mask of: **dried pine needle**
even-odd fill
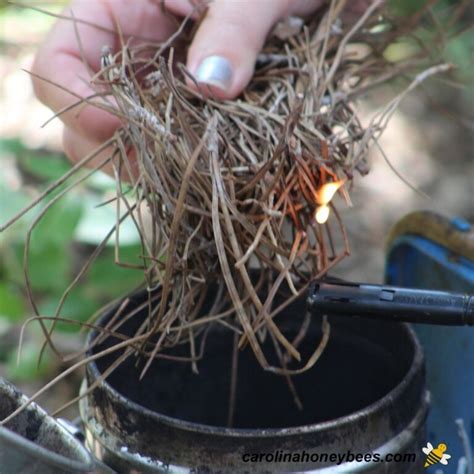
[[[343,0],[332,0],[324,13],[307,21],[293,19],[276,27],[259,56],[253,78],[242,94],[235,100],[220,101],[188,86],[195,79],[175,57],[175,46],[191,31],[189,16],[166,43],[155,45],[123,40],[119,51],[102,50],[102,69],[90,80],[99,93],[86,99],[88,103],[104,107],[103,95],[118,106],[115,112],[124,125],[109,143],[115,144],[110,160],[117,183],[116,205],[117,211],[116,235],[117,261],[120,224],[128,215],[140,231],[145,284],[150,296],[148,319],[133,337],[133,352],[146,358],[143,375],[155,357],[166,356],[166,350],[178,344],[189,344],[193,370],[197,370],[196,338],[202,341],[211,325],[220,324],[234,333],[235,347],[241,348],[249,344],[263,368],[286,376],[307,370],[315,364],[329,339],[329,323],[324,319],[322,339],[308,360],[303,360],[298,349],[309,325],[306,318],[293,342],[279,329],[277,315],[306,291],[310,280],[323,275],[350,252],[347,234],[337,208],[341,203],[350,203],[349,193],[355,176],[368,173],[366,158],[369,147],[376,144],[395,108],[410,91],[429,76],[448,71],[450,66],[436,63],[421,40],[419,49],[412,57],[391,63],[383,52],[400,37],[413,36],[425,10],[409,18],[392,17],[381,0],[375,1],[355,23],[345,21]],[[355,102],[377,86],[398,77],[416,79],[366,126],[361,125]],[[261,343],[269,336],[281,363],[278,367],[270,365]],[[98,255],[96,251],[67,290],[55,316],[59,318],[64,300]],[[102,335],[117,333],[128,314],[117,314]],[[215,299],[210,310],[202,312],[206,294],[212,285]],[[45,191],[44,197],[77,171],[77,165],[66,177]],[[52,345],[51,333],[42,322],[48,344]],[[126,196],[121,190],[125,181],[130,188]],[[275,301],[285,287],[284,299]],[[103,249],[113,231],[101,243]],[[0,229],[12,224],[22,213]]]

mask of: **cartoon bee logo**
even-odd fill
[[[447,449],[447,445],[443,443],[440,443],[437,448],[433,448],[433,446],[429,441],[426,447],[422,448],[423,454],[424,452],[427,456],[424,464],[424,468],[427,468],[439,462],[444,465],[448,465],[448,460],[452,456],[446,453],[445,453]]]

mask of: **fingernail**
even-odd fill
[[[196,78],[198,82],[218,87],[223,90],[226,90],[230,87],[232,79],[233,71],[231,63],[225,58],[221,56],[213,55],[215,56],[210,56],[204,59],[199,66],[196,72]]]

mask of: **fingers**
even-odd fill
[[[104,141],[98,141],[88,138],[69,127],[65,127],[63,133],[63,149],[68,158],[74,163],[78,163],[82,160],[87,160],[84,166],[94,169],[99,168],[104,172],[114,177],[114,166],[112,159],[117,167],[119,158],[118,153],[114,158],[113,155],[116,148],[114,144],[105,147]],[[135,150],[127,150],[127,159],[128,163],[121,166],[121,178],[127,182],[135,182],[139,174]],[[90,156],[90,160],[86,159]]]
[[[261,49],[266,37],[272,26],[284,12],[285,1],[273,0],[270,9],[268,1],[233,1],[217,0],[211,3],[204,19],[193,41],[188,54],[188,68],[202,86],[212,86],[214,93],[221,98],[229,98],[237,96],[249,81],[252,75],[257,55]]]
[[[120,36],[114,32],[119,24],[126,42],[130,39],[162,42],[175,32],[178,24],[169,12],[182,16],[191,13],[193,9],[190,0],[167,0],[168,13],[161,10],[162,3],[156,0],[131,1],[127,0],[73,0],[62,14],[75,20],[63,19],[58,21],[37,56],[33,69],[33,83],[35,91],[40,100],[56,112],[61,112],[61,118],[67,126],[64,141],[67,154],[75,160],[111,136],[120,124],[119,119],[110,113],[88,104],[75,105],[81,98],[90,97],[101,91],[90,85],[90,76],[100,70],[100,59],[102,47],[108,46],[115,50],[120,47]],[[245,87],[252,76],[257,57],[273,24],[291,14],[306,15],[323,5],[324,0],[213,0],[188,52],[187,67],[198,81],[203,92],[223,99],[236,97]]]
[[[74,28],[74,22],[66,19],[58,20],[37,55],[33,68],[33,85],[36,94],[41,101],[56,112],[72,106],[82,97],[90,97],[98,91],[90,85],[90,77],[100,69],[101,50],[106,45],[115,50],[119,47],[119,36],[114,32],[118,23],[126,40],[132,36],[140,36],[156,41],[164,41],[175,29],[174,23],[164,16],[157,5],[147,1],[131,2],[124,0],[102,1],[75,0],[64,10],[63,15],[79,20]],[[84,104],[60,115],[68,127],[92,141],[101,142],[111,136],[120,123],[118,119],[109,113],[92,106]],[[88,22],[99,26],[99,28],[83,23]]]
[[[187,67],[199,83],[201,91],[225,99],[234,98],[243,90],[252,77],[257,56],[262,48],[268,34],[276,22],[290,14],[307,14],[323,4],[322,0],[252,0],[243,1],[231,0],[214,0],[210,5],[207,13],[193,41],[188,54]]]
[[[44,65],[40,65],[37,60],[32,72],[37,76],[32,78],[35,92],[40,101],[57,113],[69,107],[68,112],[62,113],[59,117],[65,124],[86,136],[90,136],[97,140],[102,141],[110,137],[120,124],[119,119],[110,113],[86,103],[81,103],[81,98],[92,98],[97,92],[89,85],[88,80],[90,74],[87,68],[81,60],[68,52],[64,51],[57,51],[49,56],[52,67],[61,72],[52,84],[42,79],[47,78],[49,74]],[[97,101],[101,100],[97,97],[90,100]]]
[[[89,74],[89,68],[93,71],[97,70],[99,62],[98,54],[94,54],[94,44],[111,44],[113,36],[85,25],[80,27],[83,48],[86,64],[81,60],[81,53],[79,49],[71,21],[65,20],[59,20],[52,29],[47,39],[37,54],[33,68],[33,87],[38,98],[46,105],[56,112],[74,104],[79,98],[92,96],[94,92],[88,83]],[[85,134],[97,135],[98,139],[108,137],[116,124],[108,114],[88,107],[80,106],[60,116],[69,126],[79,130]],[[96,21],[107,27],[111,26],[105,13],[97,9],[97,5],[92,5],[93,12],[85,12],[82,3],[76,5],[72,3],[71,8],[77,18],[90,20],[90,13],[96,13]],[[65,8],[64,14],[70,16],[71,10]]]
[[[85,136],[71,128],[66,126],[63,132],[63,150],[68,157],[73,163],[77,163],[100,148],[102,142],[87,138]],[[110,146],[99,153],[84,165],[91,168],[95,168],[101,165],[106,159],[110,158],[114,146]],[[110,164],[106,165],[107,169],[111,169]]]

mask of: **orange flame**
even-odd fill
[[[328,205],[332,199],[339,188],[344,184],[345,180],[339,180],[332,182],[326,183],[317,191],[316,200],[319,205],[316,209],[314,216],[317,223],[324,224],[328,220],[330,213],[330,209]]]
[[[330,208],[326,205],[324,204],[322,205],[317,207],[316,211],[315,212],[315,218],[317,223],[322,224],[323,224],[328,220],[330,212]]]
[[[317,191],[316,201],[320,205],[327,205],[332,199],[339,188],[344,184],[345,180],[340,180],[332,182],[326,183]]]

